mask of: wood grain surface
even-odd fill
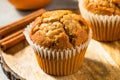
[[[50,75],[47,74],[42,71],[40,67],[39,67],[36,59],[32,48],[28,45],[26,41],[24,41],[8,50],[6,52],[2,52],[2,57],[3,55],[4,60],[9,67],[16,73],[27,80],[120,80],[120,41],[110,42],[100,42],[93,40],[92,39],[89,45],[89,46],[85,55],[85,59],[83,64],[78,72],[68,76],[64,76],[58,77]]]

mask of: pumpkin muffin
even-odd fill
[[[72,12],[73,11],[65,10],[57,10],[53,11],[48,11],[39,16],[30,27],[32,27],[28,32],[27,34],[25,31],[26,38],[30,44],[33,48],[36,54],[36,57],[39,64],[42,69],[47,73],[53,75],[66,75],[71,74],[79,70],[80,67],[84,59],[84,55],[88,45],[89,41],[91,37],[91,32],[88,26],[89,26],[87,22],[79,15]],[[29,38],[28,40],[27,38],[28,36]],[[29,36],[26,35],[30,34],[29,35]],[[27,27],[29,28],[29,26]]]
[[[58,11],[52,11],[44,13],[44,14],[36,19],[34,24],[33,25],[33,26],[30,33],[31,40],[38,45],[43,46],[48,48],[57,49],[64,49],[71,48],[76,46],[80,46],[79,45],[87,40],[88,40],[89,29],[86,22],[85,22],[83,18],[81,18],[81,16],[74,14],[70,11],[64,10],[66,11],[62,10],[64,11],[60,10],[56,10]]]
[[[82,0],[79,2],[79,6],[82,16],[93,25],[91,27],[93,31],[93,38],[100,41],[112,41],[120,39],[120,27],[119,29],[120,25],[120,0]]]
[[[120,17],[120,0],[85,0],[85,3],[84,4],[86,9],[91,12],[95,14],[104,15],[119,15]]]

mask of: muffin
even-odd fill
[[[35,52],[36,57],[39,65],[43,71],[49,74],[58,76],[71,74],[79,70],[80,67],[84,59],[85,52],[87,48],[89,42],[91,38],[91,31],[88,24],[81,16],[76,14],[71,11],[67,10],[55,10],[53,11],[48,11],[44,13],[35,20],[34,22],[27,26],[24,33],[28,42],[33,48]]]
[[[79,7],[82,15],[87,21],[91,23],[92,26],[91,27],[93,31],[93,38],[100,41],[112,41],[120,39],[120,27],[119,29],[120,25],[120,0],[80,0],[79,3]]]

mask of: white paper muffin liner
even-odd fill
[[[37,51],[38,55],[45,59],[52,60],[50,59],[55,60],[53,59],[58,60],[63,60],[63,58],[68,59],[68,56],[70,59],[72,55],[75,56],[76,54],[81,52],[81,49],[82,51],[85,47],[86,49],[92,37],[92,32],[90,28],[88,40],[79,46],[76,46],[75,48],[60,50],[61,49],[58,50],[54,49],[54,50],[49,48],[45,48],[41,46],[37,45],[31,41],[29,34],[30,34],[30,30],[32,26],[33,22],[29,25],[28,25],[24,32],[24,36],[25,34],[26,39],[31,46],[32,46],[36,53]]]
[[[83,17],[84,18],[91,23],[92,26],[91,26],[93,33],[93,38],[97,40],[104,41],[111,41],[120,39],[120,16],[118,15],[114,15],[110,16],[106,15],[102,15],[94,14],[88,11],[84,8],[84,3],[83,5],[84,1],[85,0],[79,0],[79,8],[81,13]]]

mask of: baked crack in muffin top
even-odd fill
[[[120,15],[120,0],[85,0],[85,1],[84,5],[87,10],[95,14],[106,15]]]
[[[88,40],[89,30],[87,22],[85,22],[85,21],[81,16],[76,14],[71,11],[67,10],[57,10],[53,11],[48,11],[44,13],[39,17],[36,19],[33,25],[30,33],[30,37],[32,41],[38,45],[43,46],[47,48],[58,49],[62,49],[71,48],[77,46],[78,46]]]

